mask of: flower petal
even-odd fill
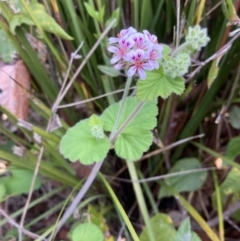
[[[132,68],[131,66],[127,72],[127,76],[131,77],[132,76],[136,73],[137,69],[135,66],[132,66]]]
[[[120,52],[119,48],[118,48],[114,46],[109,46],[108,49],[108,51],[116,54],[119,54]]]
[[[141,68],[138,68],[138,71],[137,71],[140,78],[141,79],[146,79],[146,75],[145,71]]]
[[[111,64],[114,64],[120,60],[122,58],[118,55],[113,55],[113,57],[110,61]]]
[[[154,67],[148,63],[144,63],[143,65],[142,63],[142,68],[146,70],[150,71],[154,69]]]
[[[117,42],[119,42],[119,38],[114,37],[110,37],[108,40],[109,44],[119,43]]]

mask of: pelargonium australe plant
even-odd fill
[[[72,161],[78,160],[84,164],[90,164],[104,160],[111,147],[115,149],[117,156],[127,160],[137,160],[142,156],[143,152],[147,151],[152,143],[153,136],[151,130],[156,127],[157,121],[156,117],[158,113],[157,102],[158,97],[166,98],[173,93],[180,95],[185,89],[183,75],[187,74],[191,61],[191,53],[198,51],[208,43],[209,39],[206,30],[197,25],[189,28],[185,41],[177,49],[172,49],[166,45],[158,43],[156,36],[151,34],[146,30],[139,32],[132,27],[121,30],[117,37],[113,37],[109,38],[109,45],[107,49],[112,55],[110,62],[116,70],[124,70],[127,77],[127,81],[122,100],[108,107],[100,116],[94,115],[87,119],[81,121],[69,129],[62,139],[60,145],[60,152],[67,158]],[[134,76],[138,77],[136,96],[128,97],[127,96],[131,81]]]

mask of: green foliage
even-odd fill
[[[131,160],[137,160],[142,156],[143,152],[147,151],[152,143],[152,134],[151,130],[156,126],[156,118],[158,111],[156,104],[156,101],[147,101],[144,105],[139,112],[135,117],[123,131],[118,135],[116,140],[114,143],[114,148],[118,156],[124,159]],[[103,113],[101,117],[103,121],[105,130],[111,132],[113,129],[120,106],[121,101],[108,107]],[[120,120],[119,125],[117,128],[118,129],[126,122],[128,118],[136,108],[139,103],[134,97],[127,97]]]
[[[226,154],[229,158],[234,159],[240,154],[240,147],[239,149],[240,143],[240,137],[233,137],[235,138],[231,138],[231,139],[228,143],[227,147]]]
[[[4,177],[0,178],[0,183],[2,187],[3,185],[2,194],[4,194],[10,196],[24,194],[28,193],[31,183],[33,176],[33,172],[29,171],[30,170],[12,168],[11,171],[11,175],[9,176]],[[36,190],[40,188],[41,186],[41,178],[38,176],[34,185],[34,190]]]
[[[201,241],[201,240],[196,233],[191,231],[191,227],[190,220],[189,218],[186,218],[181,224],[175,237],[174,241]]]
[[[105,7],[104,6],[99,10],[101,11],[96,11],[93,6],[86,2],[84,2],[84,4],[88,13],[92,18],[97,20],[99,23],[103,23],[103,19],[105,11]]]
[[[187,73],[191,62],[189,54],[185,52],[180,52],[177,56],[169,57],[165,59],[162,63],[162,67],[164,71],[164,75],[165,74],[173,79],[174,79],[177,77],[183,76],[183,75]]]
[[[91,129],[89,126],[89,119],[84,119],[86,120],[81,121],[74,126],[68,129],[67,133],[63,137],[60,143],[60,151],[65,157],[74,162],[78,160],[85,165],[89,165],[103,160],[106,156],[110,148],[110,143],[107,137],[104,137],[104,139],[99,139],[92,135]]]
[[[103,73],[111,77],[116,77],[120,75],[120,72],[116,70],[111,66],[103,65],[98,65],[98,69]]]
[[[104,236],[101,230],[95,224],[89,223],[83,223],[85,224],[80,224],[74,227],[69,236],[70,236],[71,241],[90,241],[88,240],[95,241],[104,241]]]
[[[173,177],[169,177],[165,179],[163,184],[161,187],[159,194],[160,198],[168,196],[172,196],[171,195],[168,191],[167,187],[164,184],[165,184],[172,187],[178,192],[189,192],[198,190],[204,183],[206,179],[207,175],[206,171],[194,172],[187,174],[177,175]],[[185,158],[180,160],[172,167],[172,168],[169,173],[169,174],[176,173],[183,171],[200,169],[201,165],[199,161],[195,158]]]
[[[155,239],[155,241],[173,241],[176,235],[176,231],[172,223],[172,221],[170,217],[168,215],[164,214],[158,214],[153,217],[150,220],[153,232]],[[142,233],[140,235],[140,241],[149,241],[149,239],[148,234],[146,229],[143,229]]]
[[[233,105],[230,110],[229,117],[230,124],[236,129],[240,129],[240,108],[238,106],[234,105]]]
[[[0,59],[5,62],[8,63],[12,62],[15,54],[16,54],[16,51],[13,45],[9,41],[7,37],[1,29],[0,30],[0,44],[1,42],[0,49]]]
[[[186,43],[190,43],[195,50],[199,50],[207,44],[210,40],[210,39],[207,34],[207,29],[202,28],[198,25],[196,25],[196,26],[188,28],[188,32],[186,38]]]
[[[57,23],[54,18],[51,17],[46,11],[44,5],[40,4],[36,2],[31,2],[28,6],[35,20],[36,20],[43,30],[54,34],[64,39],[71,40],[72,40],[72,37],[67,34]],[[9,22],[12,33],[16,33],[15,32],[16,27],[20,26],[23,24],[31,25],[35,25],[34,21],[25,9],[21,9],[20,13],[13,15],[13,16]]]
[[[147,78],[143,81],[138,81],[137,86],[137,93],[136,93],[138,101],[143,101],[154,100],[159,96],[160,96],[165,99],[170,96],[170,94],[174,93],[179,95],[183,93],[185,87],[184,85],[184,81],[182,77],[171,78],[171,77],[165,75],[165,74],[162,67],[158,68],[160,69],[156,69],[150,72],[147,72]]]

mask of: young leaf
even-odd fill
[[[201,241],[201,240],[196,233],[192,232],[191,229],[190,219],[188,218],[186,218],[181,224],[179,228],[176,236],[174,240],[175,241]]]
[[[233,127],[236,129],[240,129],[240,109],[239,107],[234,105],[234,106],[231,107],[230,112],[229,119],[230,123],[232,126]]]
[[[106,156],[110,148],[110,143],[107,137],[103,139],[99,139],[93,136],[91,132],[91,129],[89,125],[89,119],[84,119],[86,120],[81,121],[74,126],[68,129],[67,133],[63,137],[60,143],[60,151],[64,156],[64,157],[69,159],[70,161],[74,162],[78,160],[83,164],[88,165],[103,160]]]
[[[137,92],[136,96],[139,101],[144,101],[153,100],[160,96],[165,99],[172,93],[178,94],[179,95],[183,93],[185,87],[183,78],[179,77],[173,79],[165,75],[163,70],[161,66],[159,69],[156,69],[149,72],[147,72],[147,78],[143,81],[138,81],[137,86]]]
[[[207,175],[206,171],[202,171],[204,172],[198,172],[180,175],[179,175],[172,177],[166,178],[164,181],[165,184],[172,187],[179,192],[183,192],[186,191],[186,192],[198,190],[204,183],[206,179]],[[200,163],[197,159],[193,158],[185,158],[183,159],[178,161],[173,167],[170,171],[169,173],[175,173],[183,171],[191,170],[196,169],[200,169],[201,167]],[[159,195],[160,198],[168,196],[172,195],[168,193],[166,185],[162,185]]]
[[[158,111],[158,109],[156,105],[156,101],[148,101],[144,105],[139,112],[126,128],[117,138],[114,144],[114,148],[118,156],[124,159],[133,160],[137,160],[142,156],[143,152],[147,151],[152,142],[152,135],[151,131],[156,125],[156,118]],[[115,123],[120,105],[121,101],[108,107],[103,113],[101,117],[104,124],[103,128],[107,131],[112,131]],[[139,103],[134,97],[128,97],[126,100],[120,120],[118,128],[119,129],[136,108]]]
[[[55,20],[55,19],[50,16],[46,11],[44,5],[36,2],[31,2],[28,6],[34,18],[42,28],[44,30],[48,32],[50,32],[64,39],[70,40],[74,39],[66,33],[58,24]],[[12,18],[9,23],[11,32],[15,34],[15,31],[16,27],[21,25],[25,23],[25,24],[30,25],[35,25],[31,17],[25,9],[22,9],[19,14],[15,14]]]
[[[153,235],[155,236],[155,241],[173,241],[176,235],[176,231],[172,223],[172,221],[170,217],[168,215],[164,214],[158,214],[156,215],[150,219],[151,226],[153,231]],[[144,228],[140,236],[140,241],[149,241],[148,233],[146,229],[147,228]]]
[[[105,8],[102,8],[100,12],[100,13],[93,8],[89,3],[85,2],[84,3],[84,4],[88,13],[92,18],[97,20],[97,21],[101,23],[103,20],[103,15],[105,11]]]
[[[95,224],[89,223],[82,223],[84,224],[80,224],[74,227],[72,231],[70,233],[70,235],[69,235],[72,241],[104,241],[104,236],[101,230]]]

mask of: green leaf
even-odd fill
[[[175,236],[176,236],[176,231],[172,223],[172,222],[171,218],[168,215],[164,214],[158,214],[156,215],[150,219],[150,223],[153,231],[153,235],[155,236],[155,241],[173,241]],[[144,228],[140,236],[140,241],[149,241],[148,233],[146,229],[147,228]]]
[[[103,73],[111,77],[116,77],[120,75],[120,72],[116,70],[111,66],[103,65],[98,65],[98,69]]]
[[[103,15],[105,11],[105,8],[102,8],[100,14],[99,12],[95,10],[93,6],[86,2],[84,2],[85,7],[88,13],[92,18],[97,20],[98,22],[102,23],[103,21]]]
[[[0,179],[0,184],[4,185],[6,189],[6,194],[11,196],[14,195],[25,194],[29,191],[33,176],[33,172],[28,170],[22,169],[12,169],[11,172],[11,176],[4,177]],[[36,181],[34,185],[34,190],[36,190],[40,188],[41,186],[41,179],[38,175]]]
[[[239,107],[234,105],[234,106],[231,107],[229,117],[230,124],[236,129],[240,129],[240,109]]]
[[[186,218],[181,224],[179,228],[176,236],[174,240],[175,241],[201,241],[201,240],[196,233],[192,232],[191,229],[190,219],[188,218]]]
[[[226,154],[229,158],[234,159],[240,154],[240,137],[233,137],[235,138],[230,138],[232,139],[228,142]]]
[[[160,69],[157,69],[147,72],[147,76],[145,80],[141,80],[137,82],[137,98],[140,102],[141,101],[153,100],[160,96],[165,99],[172,93],[178,94],[179,95],[183,93],[185,87],[183,78],[179,77],[177,77],[173,79],[165,75],[164,74],[162,67],[158,68]]]
[[[92,164],[96,162],[102,161],[106,156],[110,148],[110,143],[107,137],[103,139],[99,139],[93,136],[90,129],[89,124],[89,119],[84,119],[86,120],[81,121],[74,126],[68,129],[67,133],[63,137],[60,143],[60,151],[64,156],[64,157],[69,159],[69,160],[74,162],[78,160],[82,163],[86,165]]]
[[[174,241],[191,241],[191,235],[192,237],[191,230],[191,226],[189,218],[186,218],[181,224],[178,230],[176,237],[175,237]]]
[[[55,19],[50,16],[46,11],[44,5],[40,4],[36,2],[31,2],[28,6],[34,18],[42,29],[46,31],[54,34],[64,39],[70,40],[74,39],[64,31],[58,24],[55,20]],[[15,30],[17,26],[21,26],[23,24],[31,25],[35,25],[31,17],[25,9],[23,9],[19,14],[15,14],[11,19],[9,23],[11,32],[15,34]]]
[[[152,143],[152,134],[151,130],[156,126],[157,122],[156,118],[158,111],[158,109],[156,105],[156,101],[147,101],[135,117],[125,129],[117,138],[114,144],[114,148],[118,156],[124,159],[131,160],[137,160],[142,156],[143,152],[147,151]],[[103,128],[107,131],[112,131],[115,123],[120,105],[120,102],[112,105],[107,108],[103,113],[101,117],[104,124]],[[136,98],[132,97],[127,97],[120,120],[118,130],[136,108],[140,102],[138,102]]]
[[[104,236],[101,230],[95,224],[89,223],[83,223],[85,224],[80,224],[74,227],[70,234],[70,237],[72,241],[104,241]]]
[[[171,186],[178,192],[185,192],[195,191],[199,189],[204,183],[206,179],[207,175],[206,171],[201,171],[203,172],[196,172],[187,174],[179,175],[173,177],[169,177],[164,180],[164,182],[167,186]],[[173,167],[169,173],[177,173],[183,171],[191,170],[196,169],[200,169],[201,165],[199,161],[195,158],[186,158],[179,160]],[[171,195],[168,191],[166,186],[162,184],[159,195],[160,198],[168,196],[172,196]]]
[[[118,7],[112,14],[110,18],[107,20],[105,26],[106,24],[106,28],[108,26],[110,22],[114,19],[116,19],[116,21],[112,27],[113,28],[114,28],[118,25],[120,13],[120,11]]]
[[[15,54],[16,54],[16,51],[14,47],[11,43],[7,38],[3,31],[1,29],[0,31],[0,59],[5,62],[8,63],[12,62],[13,59]]]

